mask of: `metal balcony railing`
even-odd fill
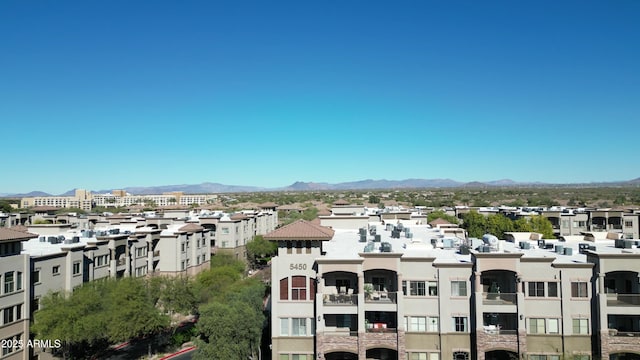
[[[323,299],[323,305],[357,305],[357,298],[358,298],[357,294],[324,294]]]
[[[365,296],[365,302],[370,303],[397,303],[397,292],[375,291],[374,292]]]

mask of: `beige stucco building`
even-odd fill
[[[302,221],[277,229],[264,237],[279,244],[278,256],[272,260],[272,289],[271,308],[272,358],[280,360],[306,359],[428,359],[479,360],[520,358],[533,360],[588,359],[636,359],[640,354],[640,291],[639,287],[640,251],[636,242],[606,239],[587,241],[530,240],[533,234],[526,234],[525,240],[510,242],[488,237],[484,240],[465,240],[449,236],[444,231],[412,220],[394,219],[385,223],[369,221],[365,227],[349,227],[359,223],[359,219],[346,219],[346,214],[320,218],[322,224],[331,224],[332,228]],[[521,238],[520,234],[512,234],[513,239]]]

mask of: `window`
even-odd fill
[[[58,264],[57,266],[53,266],[52,269],[52,274],[54,275],[58,275],[60,272],[60,267]]]
[[[4,275],[4,292],[5,294],[14,292],[14,272],[6,272]]]
[[[467,285],[466,281],[452,281],[451,284],[451,296],[466,297],[467,295]]]
[[[386,283],[385,278],[381,277],[372,277],[372,284],[374,288],[374,290],[379,291],[385,291],[385,285]]]
[[[545,319],[541,318],[532,318],[530,319],[529,320],[529,333],[532,334],[545,334]]]
[[[40,269],[33,270],[31,278],[32,284],[36,284],[40,283]]]
[[[437,317],[427,317],[427,332],[439,332],[439,318]]]
[[[587,282],[572,282],[571,285],[571,296],[574,297],[588,297],[587,290]]]
[[[424,296],[426,295],[425,282],[423,281],[411,281],[409,282],[410,288],[410,293],[408,293],[412,296]]]
[[[292,360],[306,360],[311,359],[311,356],[306,354],[292,354]]]
[[[280,280],[280,300],[288,300],[288,278],[284,278]]]
[[[289,318],[281,318],[280,335],[283,336],[289,336]]]
[[[437,282],[428,282],[428,290],[429,296],[438,296],[437,286]]]
[[[16,279],[16,290],[18,291],[22,290],[22,281],[23,279],[22,272],[17,272]]]
[[[307,334],[307,319],[305,318],[292,318],[292,336],[306,336]]]
[[[3,324],[8,324],[13,322],[14,320],[14,308],[12,307],[8,307],[10,308],[5,308],[3,311]]]
[[[143,276],[147,274],[147,265],[146,265],[136,268],[136,276],[138,277]]]
[[[543,282],[528,282],[528,295],[531,297],[544,297],[545,295],[544,287],[545,283]]]
[[[589,333],[588,328],[588,319],[574,319],[572,320],[573,326],[573,334],[587,334]]]
[[[469,353],[467,352],[454,352],[453,355],[453,360],[469,360]]]
[[[183,254],[186,250],[186,247],[184,242],[182,243],[181,244],[181,251]]]
[[[558,334],[559,332],[559,320],[557,319],[548,319],[547,322],[547,333],[552,334]]]
[[[147,249],[146,247],[142,247],[140,248],[136,248],[136,257],[138,258],[143,257],[147,255]]]
[[[548,297],[558,297],[558,286],[557,282],[549,282],[548,285]]]
[[[291,300],[306,300],[306,276],[292,276],[291,296]]]
[[[407,331],[414,332],[426,332],[426,326],[427,318],[425,317],[405,317],[406,321],[408,322],[404,325],[406,325]]]
[[[633,227],[633,221],[625,221],[624,223],[625,227],[629,228],[632,227]]]
[[[224,234],[229,234],[229,228],[227,227],[222,227],[221,229],[221,233]]]
[[[73,275],[81,274],[80,273],[80,262],[74,262],[73,265]]]
[[[415,352],[410,354],[410,360],[427,360],[427,353],[423,352],[421,353],[415,353]]]
[[[467,332],[468,330],[468,318],[466,317],[453,317],[454,329],[454,331],[459,332]]]
[[[279,360],[289,360],[289,355],[287,354],[281,354]]]

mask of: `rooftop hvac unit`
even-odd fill
[[[544,249],[553,249],[554,247],[554,245],[552,244],[545,244]]]
[[[410,233],[411,231],[409,227],[405,227],[404,229],[405,233]]]
[[[538,248],[542,248],[541,249],[545,248],[545,240],[537,240]]]
[[[587,250],[588,250],[590,246],[589,244],[585,243],[580,243],[578,246],[579,252],[580,254],[584,254],[586,249]]]
[[[365,233],[364,235],[362,234],[361,233],[359,242],[366,242],[367,240],[367,236]]]
[[[80,237],[78,236],[74,236],[72,239],[72,243],[79,243],[80,241]]]
[[[386,230],[388,231],[392,231],[394,229],[394,225],[392,224],[387,224],[386,226]]]
[[[555,252],[559,254],[562,254],[564,252],[564,248],[563,245],[556,245],[555,248]]]
[[[364,252],[366,253],[373,252],[374,248],[374,244],[370,242],[370,243],[367,244],[364,248]]]
[[[405,233],[405,237],[410,239],[413,238],[413,233],[407,232]]]
[[[73,240],[71,239],[66,239],[62,242],[65,244],[72,244],[73,242]]]
[[[49,236],[47,239],[48,242],[52,244],[57,244],[58,242],[58,238],[54,236]]]
[[[58,241],[59,243],[65,241],[65,236],[61,235],[58,236]]]
[[[374,237],[374,241],[376,242],[380,242],[381,240],[381,235],[377,234]]]
[[[523,249],[530,249],[530,243],[525,241],[524,242],[520,242],[520,248]]]
[[[403,225],[404,224],[401,223],[397,224],[397,229],[401,231],[402,231],[403,227]]]
[[[380,252],[390,252],[392,251],[392,247],[390,243],[386,242],[382,242],[380,248]]]
[[[596,246],[594,245],[590,245],[588,249],[592,251],[595,251],[596,250]]]
[[[615,249],[616,248],[624,248],[625,246],[624,244],[625,240],[621,239],[616,239],[614,242]]]
[[[564,255],[572,255],[573,251],[572,250],[574,249],[570,248],[564,248]]]
[[[359,233],[362,237],[362,235],[366,235],[366,229],[364,228],[359,228]]]
[[[488,245],[495,246],[496,243],[497,245],[498,239],[496,236],[490,234],[484,234],[482,238],[483,242]]]
[[[376,233],[376,228],[374,227],[369,229],[369,234],[371,235],[375,235]]]
[[[39,242],[45,242],[47,241],[45,236],[40,236],[39,238]]]
[[[443,239],[443,248],[449,249],[453,247],[453,239]]]
[[[481,245],[478,249],[479,252],[484,253],[489,253],[490,251],[490,247],[486,245]]]
[[[634,246],[634,241],[628,240],[624,240],[624,248],[628,249],[632,248],[633,244]]]

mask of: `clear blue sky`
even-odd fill
[[[255,1],[42,1],[4,0],[0,2],[0,136],[2,147],[0,194],[40,190],[56,194],[78,187],[95,190],[124,187],[217,182],[227,184],[278,187],[297,181],[338,182],[365,179],[448,178],[460,181],[510,179],[518,181],[575,182],[622,180],[640,177],[640,2],[635,0],[605,1]]]

